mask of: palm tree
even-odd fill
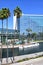
[[[19,34],[20,35],[20,17],[22,14],[22,13],[21,9],[17,6],[14,10],[14,16],[18,17],[17,18],[18,26],[18,30]],[[14,44],[13,46],[13,61],[14,59]],[[19,35],[19,37],[20,39],[20,37]]]
[[[32,33],[31,35],[34,40],[36,40],[37,33]]]
[[[20,39],[20,18],[22,15],[22,10],[17,6],[14,10],[14,16],[18,17],[17,18],[17,22],[18,22],[17,26],[18,26],[19,37]]]
[[[17,6],[15,10],[14,8],[14,17],[16,14],[17,18],[21,18],[20,17],[22,14],[22,12],[18,6]]]
[[[26,29],[27,33],[28,31],[27,38],[28,40],[27,41],[29,42],[31,38],[31,34],[32,30],[30,29]]]
[[[3,41],[3,21],[4,19],[3,10],[0,10],[0,20],[2,20],[2,43]]]
[[[7,29],[6,33],[6,37],[7,49],[7,64],[8,62],[8,41],[7,43],[8,35],[8,19],[10,15],[10,10],[6,8],[2,8],[3,12],[5,15],[4,16],[7,21],[6,22],[6,31]]]
[[[3,20],[5,19],[5,15],[4,17],[5,13],[4,14],[2,9],[0,11],[0,20],[2,20],[2,36],[1,40],[2,44],[1,45],[1,59],[2,57],[2,50],[3,38]],[[2,59],[1,60],[2,62]]]
[[[33,31],[30,29],[26,29],[26,30],[28,33]]]
[[[2,8],[0,11],[0,20],[2,20],[2,45],[3,43],[3,20],[6,19],[7,20],[6,25],[7,32],[6,33],[6,40],[7,40],[8,28],[8,18],[10,15],[10,10],[6,8]],[[8,61],[8,42],[7,44],[7,63]],[[1,55],[2,55],[2,51],[1,50]],[[2,46],[1,44],[1,48],[2,50]],[[1,56],[1,57],[2,57],[2,56]]]

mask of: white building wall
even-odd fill
[[[16,30],[18,29],[17,22],[17,17],[15,16],[13,16],[13,29]]]

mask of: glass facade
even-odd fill
[[[20,28],[20,32],[21,34],[24,33],[26,34],[26,32],[27,34],[26,29],[32,29],[32,32],[43,32],[43,16],[39,15],[23,15],[19,18],[21,19],[18,19],[18,31]],[[14,33],[16,31],[13,29],[8,29],[8,33]],[[6,29],[4,29],[3,32],[6,33]],[[2,30],[0,27],[0,35]]]
[[[32,32],[43,32],[43,16],[36,15],[32,16],[34,15],[27,15],[29,16],[23,15],[20,19],[20,33],[26,33],[26,29],[32,29]]]

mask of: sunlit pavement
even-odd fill
[[[39,57],[41,58],[32,59],[27,61],[17,63],[11,64],[9,65],[43,65],[43,57]]]
[[[32,59],[28,61],[20,62],[20,63],[15,63],[16,62],[23,59],[26,59],[26,58],[34,58],[34,57],[43,56],[43,52],[38,52],[38,53],[28,54],[28,55],[21,55],[21,56],[16,56],[14,57],[14,61],[13,61],[13,57],[10,57],[8,58],[8,64],[10,63],[11,65],[22,65],[22,63],[23,63],[23,65],[28,65],[28,64],[31,65],[34,64],[33,62],[36,61],[36,59],[35,60],[34,59],[33,60]],[[4,65],[7,64],[7,61],[6,60],[7,60],[7,58],[4,58],[2,59],[2,64],[4,64]],[[40,62],[40,63],[43,63],[41,60],[39,60],[39,59],[37,60],[38,62],[37,63]],[[13,61],[14,63],[11,62]],[[43,58],[42,59],[43,60]],[[38,60],[39,60],[39,61]],[[41,62],[40,62],[41,61]],[[12,63],[12,64],[11,64]],[[36,63],[35,63],[36,64]],[[43,65],[43,64],[42,64]]]

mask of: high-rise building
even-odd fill
[[[22,33],[26,33],[26,29],[30,29],[28,28],[32,29],[33,32],[43,32],[43,15],[36,15],[28,14],[24,14],[19,18],[17,20],[16,16],[13,16],[13,29],[15,30],[19,30],[21,34]]]

